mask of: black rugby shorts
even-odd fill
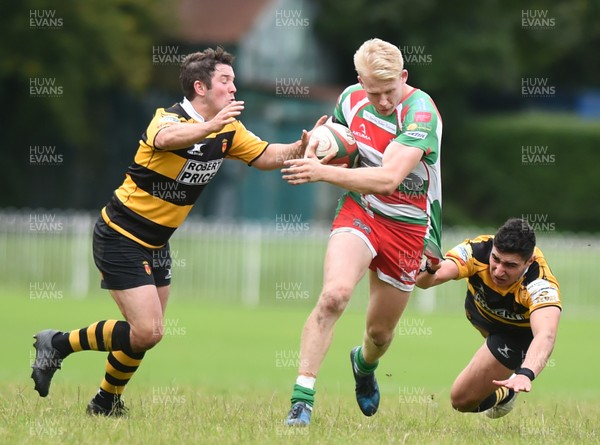
[[[119,290],[129,289],[145,285],[154,285],[158,287],[169,285],[171,280],[171,257],[168,243],[160,249],[152,249],[145,247],[122,235],[107,225],[100,216],[95,225],[93,235],[93,254],[95,263],[102,275],[101,285],[102,289]]]

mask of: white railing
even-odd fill
[[[314,304],[321,288],[323,261],[329,230],[328,225],[309,222],[297,223],[218,221],[190,219],[176,232],[171,241],[173,278],[172,290],[182,297],[245,303],[249,305],[277,303],[300,304],[304,302]],[[41,210],[0,211],[0,288],[5,292],[16,292],[30,298],[61,298],[65,296],[82,298],[99,291],[99,274],[92,259],[91,236],[97,214]],[[560,281],[565,314],[600,314],[597,291],[600,287],[600,277],[595,266],[600,263],[600,237],[538,232],[538,244],[544,252],[553,271]],[[463,304],[465,282],[452,282],[428,292],[417,290],[411,304],[422,311],[445,310]],[[473,228],[445,230],[444,242],[446,250],[466,238],[491,231]],[[357,288],[351,304],[364,306],[367,298],[367,285],[364,279]]]

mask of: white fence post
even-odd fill
[[[242,287],[241,291],[243,303],[249,306],[257,306],[260,302],[261,263],[262,226],[259,224],[253,224],[251,225],[245,225],[243,230],[244,244],[244,248],[243,253],[244,257],[242,273]]]
[[[77,214],[72,216],[72,228],[74,237],[72,244],[71,279],[71,288],[75,296],[79,298],[84,298],[88,294],[90,277],[89,276],[91,255],[91,235],[92,219],[89,214]]]

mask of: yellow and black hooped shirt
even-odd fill
[[[519,280],[510,287],[504,288],[497,286],[492,280],[490,273],[490,256],[493,245],[493,235],[483,235],[471,240],[466,240],[446,253],[446,259],[453,261],[458,266],[459,274],[456,279],[467,278],[468,284],[465,305],[467,316],[472,323],[490,332],[496,331],[500,328],[519,331],[524,328],[530,328],[530,313],[541,307],[554,306],[561,308],[559,286],[557,280],[553,275],[540,249],[536,247],[534,251],[534,260]]]
[[[249,165],[263,153],[268,144],[246,129],[242,123],[237,121],[227,125],[219,132],[211,134],[189,147],[176,150],[162,150],[154,146],[155,137],[161,129],[171,125],[183,125],[199,122],[204,120],[194,109],[188,99],[169,108],[158,108],[146,131],[143,135],[133,163],[129,166],[124,182],[114,193],[110,201],[102,210],[102,216],[107,225],[127,237],[148,248],[157,248],[166,244],[172,234],[183,222],[206,185],[215,177],[225,157],[245,161]]]

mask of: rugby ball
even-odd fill
[[[339,165],[346,164],[349,169],[357,166],[359,162],[359,152],[357,144],[349,128],[337,123],[329,122],[317,127],[312,133],[309,144],[316,140],[317,144],[315,150],[317,158],[321,159],[332,153],[337,153],[335,157],[328,164]]]

